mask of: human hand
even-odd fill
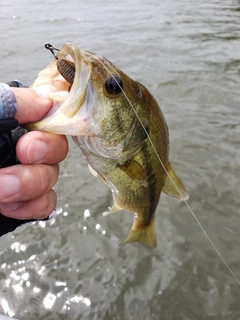
[[[68,145],[66,137],[61,135],[55,135],[47,133],[32,131],[22,136],[18,141],[16,148],[16,153],[21,164],[0,169],[0,211],[4,216],[22,220],[33,219],[40,220],[46,218],[53,210],[56,204],[56,193],[52,189],[58,179],[59,169],[58,163],[62,161],[66,156],[68,151]],[[33,122],[41,119],[51,108],[53,102],[47,95],[49,92],[56,91],[56,87],[49,85],[44,85],[34,89],[26,88],[12,88],[16,97],[18,107],[16,117],[20,125],[29,122]]]

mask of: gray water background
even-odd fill
[[[153,1],[69,1],[1,0],[0,5],[1,30],[0,35],[0,82],[6,82],[17,78],[28,86],[52,59],[43,46],[47,41],[58,47],[68,41],[80,47],[103,55],[134,79],[144,84],[158,100],[167,121],[170,132],[170,159],[175,169],[187,187],[190,194],[189,205],[221,254],[239,279],[240,275],[240,176],[239,172],[240,156],[239,140],[240,132],[240,1],[194,1],[189,0]],[[240,286],[223,263],[196,222],[186,205],[163,194],[156,213],[156,224],[158,249],[151,251],[133,243],[119,248],[119,243],[128,233],[132,223],[132,213],[120,212],[104,218],[101,214],[112,202],[110,190],[88,172],[87,165],[80,151],[70,140],[70,151],[68,157],[61,165],[61,172],[56,188],[58,194],[57,217],[50,223],[37,223],[20,228],[0,239],[0,312],[23,319],[81,319],[116,320],[121,319],[201,320],[240,320]]]

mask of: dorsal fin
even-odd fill
[[[170,196],[174,197],[182,201],[187,200],[188,200],[189,196],[187,191],[185,187],[172,168],[170,161],[168,164],[168,173],[165,180],[164,186],[162,190],[162,192],[163,192]]]

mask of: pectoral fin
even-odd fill
[[[147,176],[145,171],[140,164],[136,161],[132,159],[127,161],[122,165],[117,166],[124,172],[132,179],[138,182],[147,188],[148,187]]]
[[[162,192],[166,193],[168,195],[176,198],[182,201],[187,200],[188,200],[189,196],[187,191],[185,187],[172,168],[170,161],[168,164],[168,173],[166,177],[164,186],[162,190]]]

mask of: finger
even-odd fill
[[[55,184],[57,180],[59,172],[59,165],[47,165],[37,164],[35,165],[17,165],[1,169],[0,182],[0,203],[9,203],[29,200],[34,199],[40,197],[49,191]]]
[[[32,131],[22,136],[18,141],[16,148],[17,157],[22,164],[34,164],[38,163],[51,164],[55,164],[61,162],[66,157],[68,150],[68,145],[67,138],[62,135],[54,135],[54,134]]]
[[[30,88],[12,88],[16,98],[17,104],[17,110],[16,117],[20,125],[21,124],[36,121],[40,119],[50,110],[53,105],[52,99],[48,97],[48,93],[53,92],[57,90],[54,86],[50,85],[44,85],[34,89]]]
[[[54,209],[56,205],[57,200],[57,196],[54,190],[51,190],[42,196],[36,199],[21,202],[5,204],[0,204],[0,210],[2,214],[8,217],[23,220],[33,219],[38,220],[42,220],[46,218],[51,214]]]

